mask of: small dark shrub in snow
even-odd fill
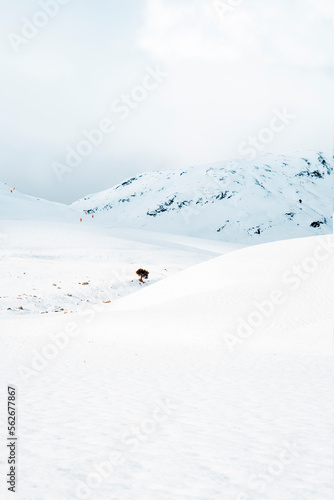
[[[136,273],[139,277],[139,281],[142,283],[144,283],[143,279],[148,279],[149,273],[148,271],[141,268],[137,270]]]

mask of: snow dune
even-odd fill
[[[318,333],[316,325],[322,325],[324,321],[330,320],[333,302],[333,293],[327,276],[333,269],[334,242],[332,235],[265,244],[232,252],[189,268],[112,304],[110,308],[113,314],[113,325],[118,317],[117,326],[118,338],[132,342],[137,341],[162,344],[186,344],[217,345],[223,347],[227,352],[242,353],[247,345],[246,352],[264,350],[289,353],[312,353],[327,354],[329,338]],[[128,328],[127,316],[137,317],[136,328]]]

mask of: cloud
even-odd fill
[[[176,3],[163,0],[148,0],[146,11],[146,21],[139,38],[139,46],[156,57],[167,61],[188,60],[234,60],[241,56],[240,49],[237,42],[240,35],[241,24],[237,25],[239,29],[232,33],[229,28],[230,41],[227,33],[221,36],[219,24],[217,24],[217,14],[212,5],[194,2],[182,2]],[[243,15],[239,12],[239,21],[242,22]]]
[[[176,62],[182,60],[235,61],[241,63],[247,59],[262,64],[273,63],[281,65],[292,65],[307,68],[326,66],[332,64],[332,8],[328,0],[296,0],[292,3],[287,0],[274,0],[268,5],[259,0],[241,0],[237,6],[229,0],[218,0],[196,1],[180,0],[176,2],[168,0],[147,0],[146,9],[146,20],[138,40],[139,46],[161,60]],[[215,2],[221,3],[229,8],[223,8],[224,15],[219,15],[219,9]]]

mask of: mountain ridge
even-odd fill
[[[117,227],[134,227],[199,237],[249,244],[287,238],[299,237],[330,233],[332,217],[332,176],[333,172],[332,159],[328,153],[316,152],[306,152],[287,155],[276,155],[268,154],[253,160],[226,161],[218,162],[205,166],[195,166],[182,170],[150,171],[131,177],[111,188],[85,197],[71,204],[70,207],[86,215],[93,215],[99,220]]]

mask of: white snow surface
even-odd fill
[[[87,220],[93,216],[97,221],[115,226],[141,228],[198,237],[245,244],[252,244],[290,238],[332,233],[333,189],[333,162],[331,154],[316,152],[300,152],[288,155],[276,155],[268,154],[253,160],[244,160],[219,162],[211,165],[178,170],[149,172],[133,177],[110,189],[84,197],[70,205]]]
[[[329,500],[333,498],[333,384],[332,329],[333,291],[328,277],[333,271],[333,237],[324,236],[275,242],[241,249],[230,248],[227,254],[214,258],[208,242],[202,242],[212,257],[204,263],[196,252],[194,261],[188,260],[196,242],[172,241],[157,235],[156,247],[176,270],[178,258],[191,267],[108,304],[89,304],[82,310],[67,315],[52,313],[41,315],[6,310],[1,317],[2,347],[0,354],[1,386],[16,385],[18,392],[18,500],[70,500],[78,498],[101,500],[300,500]],[[106,237],[120,255],[124,244],[125,260],[136,258],[144,249],[138,233],[138,243],[131,248],[128,230],[122,230],[116,235],[91,235],[81,263],[89,268],[90,252],[96,241],[95,255],[106,255]],[[58,231],[66,236],[52,254],[58,232],[56,227],[54,239],[40,224],[39,235],[47,234],[51,262],[59,252],[60,262],[54,259],[54,267],[61,266],[62,256],[77,252],[76,239],[84,238],[69,227]],[[30,252],[35,270],[39,242],[26,248],[16,233],[22,230],[20,226],[13,229],[15,236],[5,227],[9,239],[28,265]],[[12,499],[3,479],[0,483],[0,498]],[[7,472],[6,453],[0,455],[1,479]],[[2,403],[0,410],[4,444],[6,408]],[[157,255],[148,253],[147,258],[152,258],[158,274]],[[28,224],[25,230],[37,234],[36,226]],[[167,248],[174,245],[175,262]],[[150,233],[149,247],[154,241],[154,234]],[[18,264],[12,263],[17,274]]]
[[[17,189],[2,182],[0,182],[0,220],[33,220],[44,221],[73,222],[80,220],[77,213],[66,205],[59,203],[49,201],[20,193]]]
[[[103,304],[138,290],[186,268],[240,247],[235,244],[129,229],[110,229],[92,224],[64,223],[53,221],[13,221],[0,221],[0,315],[39,313],[48,314],[54,312],[65,314],[75,312],[85,304]],[[140,267],[149,270],[149,279],[144,286],[138,280],[136,272]]]

